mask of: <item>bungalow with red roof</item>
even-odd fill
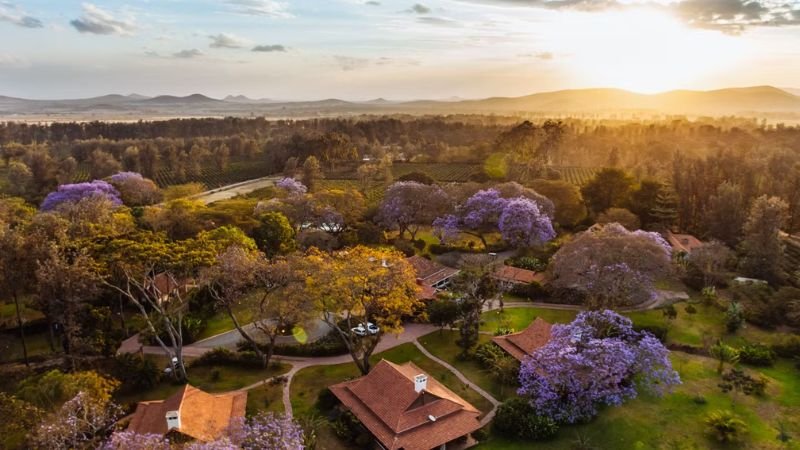
[[[465,448],[471,441],[470,434],[481,428],[479,417],[481,413],[475,407],[428,375],[413,363],[409,362],[401,365],[382,360],[365,376],[330,386],[331,391],[374,437],[380,448],[387,450],[420,450]]]
[[[422,288],[418,295],[419,299],[433,299],[437,291],[447,288],[451,279],[458,274],[459,270],[454,268],[449,267],[432,260],[416,255],[406,258],[415,270],[417,282]]]
[[[138,434],[154,434],[170,436],[172,440],[209,442],[223,437],[236,422],[244,419],[247,400],[247,391],[240,391],[222,394],[209,394],[186,383],[177,393],[165,400],[147,401],[139,402],[127,429]]]
[[[521,362],[524,358],[545,345],[550,341],[552,325],[539,317],[537,317],[527,328],[519,332],[506,335],[493,337],[492,341],[503,349],[510,355]]]
[[[673,249],[673,253],[681,257],[686,257],[695,249],[702,246],[704,243],[694,236],[689,234],[678,234],[667,231],[665,237]]]
[[[492,277],[499,282],[512,285],[529,284],[535,282],[541,284],[545,281],[545,277],[544,273],[537,272],[529,270],[506,265],[501,265],[493,272]]]

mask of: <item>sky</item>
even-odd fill
[[[392,100],[466,98],[525,95],[536,92],[593,87],[614,87],[647,93],[676,89],[709,89],[737,86],[766,85],[800,88],[800,0],[419,0],[95,0],[88,2],[65,0],[0,0],[0,95],[30,98],[82,98],[112,93],[153,95],[202,93],[217,98],[234,95],[281,100],[341,99],[366,100],[380,97]]]

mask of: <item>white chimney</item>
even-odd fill
[[[180,429],[181,425],[180,420],[180,416],[179,411],[167,411],[166,416],[167,426],[168,430],[176,429]]]
[[[428,379],[427,375],[423,374],[419,374],[414,377],[415,388],[415,392],[419,393],[427,388],[427,379]]]

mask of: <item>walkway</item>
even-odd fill
[[[497,408],[501,403],[491,395],[467,378],[461,372],[451,365],[430,353],[418,340],[414,340],[415,345],[424,355],[448,369],[451,372],[462,382],[485,398],[492,404],[492,408],[481,420],[481,425],[482,427],[489,423],[493,418],[496,412]]]

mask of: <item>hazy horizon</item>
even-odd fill
[[[378,98],[394,100],[505,97],[560,90],[610,87],[648,94],[679,89],[703,90],[762,85],[796,89],[800,75],[800,2],[683,0],[615,1],[569,0],[446,0],[404,1],[216,0],[155,2],[147,0],[114,0],[49,2],[42,0],[4,0],[0,2],[0,39],[11,44],[0,51],[0,95],[37,99],[87,98],[111,93],[184,96],[198,92],[218,99],[230,95],[283,100],[313,100],[333,98],[361,101]]]

